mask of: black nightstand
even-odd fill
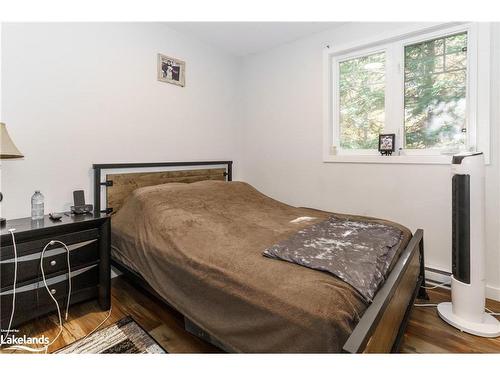
[[[58,240],[66,244],[70,251],[72,291],[70,299],[71,304],[93,299],[97,299],[102,310],[108,310],[111,304],[110,265],[110,218],[105,215],[98,214],[94,215],[64,216],[60,221],[51,221],[48,216],[35,222],[28,218],[9,220],[0,228],[0,328],[7,329],[11,313],[14,272],[14,252],[11,235],[8,229],[13,228],[17,246],[18,266],[16,289],[16,307],[12,327],[16,327],[34,318],[56,311],[55,305],[43,283],[40,269],[41,253],[46,244],[53,240]],[[65,248],[57,243],[48,247],[43,260],[46,280],[51,292],[59,302],[62,312],[66,303],[68,283],[67,278],[67,257]]]

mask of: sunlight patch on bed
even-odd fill
[[[290,221],[290,223],[298,223],[311,221],[317,219],[314,217],[302,216]]]

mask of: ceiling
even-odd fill
[[[264,51],[285,43],[328,29],[334,28],[344,24],[343,22],[169,22],[168,26],[178,31],[218,47],[235,56],[243,56]]]

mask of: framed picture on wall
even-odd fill
[[[181,60],[167,56],[162,54],[158,54],[158,63],[157,72],[159,81],[173,84],[184,87],[185,85],[185,62]]]

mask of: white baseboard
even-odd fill
[[[500,301],[500,287],[496,287],[489,285],[487,285],[486,288],[486,297],[493,300]]]
[[[425,273],[426,281],[429,281],[437,283],[451,282],[451,273],[446,271],[440,270],[435,268],[425,267]]]
[[[430,267],[426,267],[425,272],[426,280],[436,283],[450,282],[451,274],[449,271],[442,270]],[[496,287],[488,284],[486,286],[486,297],[493,300],[500,301],[500,287]]]

